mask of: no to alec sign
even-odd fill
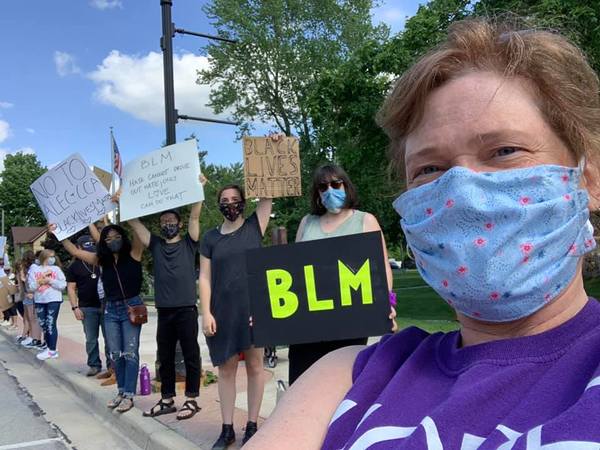
[[[48,222],[56,225],[55,235],[57,239],[62,240],[74,234],[113,210],[114,206],[107,190],[79,154],[73,154],[64,161],[53,167],[35,181],[30,188]]]
[[[380,231],[257,249],[246,252],[250,305],[253,322],[254,343],[257,347],[346,339],[381,335],[391,331],[392,323],[388,317],[390,310],[385,268]]]

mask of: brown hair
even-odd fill
[[[245,197],[244,192],[242,187],[236,184],[230,184],[225,186],[224,186],[218,191],[217,196],[217,203],[220,203],[222,193],[226,190],[231,189],[235,189],[239,192],[240,196],[242,202],[245,202]]]
[[[57,256],[55,251],[50,249],[45,249],[40,252],[40,253],[38,258],[41,266],[44,262],[46,262],[49,257],[54,256],[56,260],[56,265],[59,266],[60,264],[58,256]]]
[[[344,205],[344,209],[352,209],[358,207],[358,197],[356,189],[349,177],[343,168],[337,165],[331,164],[326,164],[317,168],[314,173],[311,188],[311,214],[320,216],[328,212],[322,203],[318,185],[324,182],[329,182],[334,178],[343,181],[346,198]]]
[[[404,174],[405,139],[419,124],[422,119],[426,100],[432,91],[449,81],[471,71],[490,71],[507,78],[519,77],[528,81],[539,104],[540,109],[547,122],[573,153],[578,161],[584,154],[589,161],[600,158],[600,92],[598,76],[590,66],[581,50],[559,34],[541,30],[517,30],[506,23],[494,23],[485,19],[471,19],[457,22],[450,27],[447,40],[423,57],[399,78],[378,114],[378,122],[391,139],[390,152],[392,167],[397,174]]]

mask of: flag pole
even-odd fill
[[[111,152],[111,159],[110,163],[111,169],[111,177],[110,192],[111,198],[115,194],[116,190],[114,175],[115,167],[114,141],[113,130],[113,126],[110,126],[110,131],[109,135]],[[113,224],[117,222],[116,210],[113,210],[111,220]]]

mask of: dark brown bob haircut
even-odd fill
[[[549,125],[579,161],[583,155],[587,161],[597,165],[600,155],[600,87],[598,78],[581,50],[559,34],[549,31],[532,29],[520,30],[512,24],[493,22],[489,19],[471,19],[457,22],[450,27],[446,40],[419,60],[399,78],[378,114],[378,122],[390,138],[390,156],[392,168],[403,179],[406,136],[416,129],[422,120],[425,102],[432,92],[446,83],[470,72],[490,72],[508,79],[518,78],[523,79],[537,101],[541,112]]]
[[[239,192],[242,202],[246,202],[244,191],[242,187],[236,184],[231,184],[224,186],[218,191],[217,196],[217,203],[220,203],[222,193],[226,190],[231,189],[235,189]]]
[[[322,204],[318,185],[336,179],[343,181],[344,188],[346,195],[344,209],[355,209],[358,205],[358,197],[356,189],[349,177],[342,167],[334,164],[325,164],[316,169],[313,176],[311,191],[311,214],[320,216],[325,214],[328,210]]]

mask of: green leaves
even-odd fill
[[[46,168],[42,166],[34,154],[25,154],[19,153],[7,155],[4,161],[4,170],[0,175],[0,208],[4,210],[6,229],[10,239],[10,227],[15,226],[44,226],[46,221],[29,187],[39,177],[46,172]]]

